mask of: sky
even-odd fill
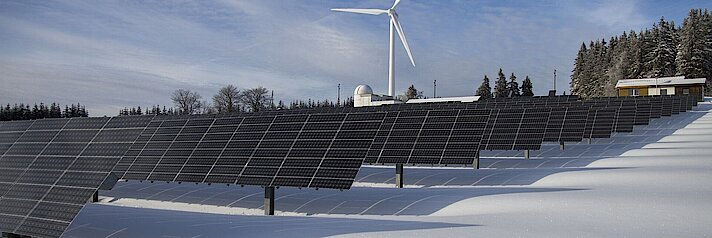
[[[262,86],[274,91],[275,101],[337,99],[337,85],[341,84],[342,99],[351,95],[357,84],[368,84],[379,94],[387,93],[388,57],[388,17],[332,12],[330,8],[388,8],[393,4],[391,0],[272,0],[158,1],[0,0],[0,104],[54,102],[65,104],[82,103],[92,116],[115,115],[124,107],[159,105],[172,106],[170,95],[176,88],[198,91],[208,102],[220,87],[230,84],[242,89]],[[573,0],[403,0],[397,10],[417,66],[411,66],[402,45],[396,44],[396,92],[401,93],[412,84],[427,96],[433,96],[433,80],[437,80],[437,96],[457,96],[472,95],[486,74],[492,80],[501,67],[507,75],[514,73],[520,81],[527,75],[533,80],[535,94],[542,95],[553,87],[553,69],[557,70],[557,90],[567,89],[574,59],[581,43],[617,35],[625,31],[649,28],[663,16],[680,24],[691,8],[712,8],[712,1]]]

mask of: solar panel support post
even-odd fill
[[[560,142],[560,150],[565,150],[565,142],[561,141]]]
[[[587,140],[588,144],[592,144],[592,138],[587,138]]]
[[[95,203],[99,201],[98,196],[98,192],[99,194],[98,190],[94,192],[92,196],[92,202]]]
[[[525,159],[530,159],[530,149],[529,151],[528,149],[524,151],[524,155]]]
[[[479,149],[476,153],[475,157],[473,161],[473,168],[476,169],[480,169],[480,160]]]
[[[264,210],[264,214],[267,215],[274,215],[275,194],[275,187],[267,186],[266,188],[265,186],[265,191]]]
[[[399,188],[403,188],[403,164],[399,163],[397,164],[396,165],[396,175],[395,179],[396,187]]]

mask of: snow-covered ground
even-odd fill
[[[636,126],[634,133],[619,133],[608,139],[597,139],[590,145],[586,143],[567,145],[562,152],[557,145],[546,145],[529,160],[522,159],[519,152],[483,152],[482,170],[463,168],[406,168],[406,189],[392,188],[394,168],[370,165],[362,169],[353,188],[348,191],[278,188],[276,202],[277,216],[262,216],[263,190],[259,188],[238,186],[121,182],[111,191],[102,191],[102,202],[85,206],[63,237],[404,237],[712,237],[712,172],[712,104],[707,102],[687,113],[652,120],[649,126]]]

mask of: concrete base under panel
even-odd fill
[[[275,194],[275,187],[265,187],[264,202],[264,214],[267,215],[274,215]]]
[[[530,159],[530,150],[525,150],[524,153],[524,158],[526,159]]]
[[[403,164],[396,164],[395,184],[395,186],[398,188],[403,188]]]
[[[479,150],[476,154],[476,155],[473,161],[473,168],[476,169],[480,169],[480,161]]]

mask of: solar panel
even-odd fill
[[[636,118],[636,107],[633,105],[623,105],[617,104],[619,105],[610,105],[616,109],[615,114],[615,118],[613,130],[615,132],[633,132],[634,123]]]
[[[395,121],[399,114],[398,110],[387,113],[383,121],[378,130],[373,142],[370,147],[366,157],[364,161],[366,163],[378,163],[383,149],[390,135],[394,125]]]
[[[105,142],[95,140],[99,135],[121,129],[105,128],[110,120],[120,122],[121,118],[73,118],[71,119],[47,119],[24,122],[2,127],[3,129],[14,128],[18,130],[26,129],[0,158],[0,211],[0,230],[10,233],[38,237],[59,237],[81,209],[85,203],[105,180],[117,161],[133,140]],[[116,153],[107,153],[112,147]],[[140,133],[134,133],[135,137]]]
[[[688,100],[688,102],[687,111],[692,110],[693,107],[697,105],[697,99],[692,95],[686,95]]]
[[[648,125],[651,117],[651,113],[652,109],[650,102],[647,100],[637,100],[636,99],[635,104],[636,113],[634,121],[634,125]]]
[[[271,115],[257,114],[245,117],[193,118],[178,119],[170,118],[157,119],[152,122],[119,163],[116,170],[124,179],[178,182],[214,183],[268,186],[286,186],[345,189],[350,187],[383,120],[385,113],[330,113],[328,114],[291,114]]]
[[[460,110],[458,116],[446,143],[445,148],[442,153],[442,158],[437,164],[471,164],[474,162],[474,158],[478,158],[479,149],[481,141],[491,110],[483,110]],[[427,138],[424,134],[421,138]],[[412,161],[417,163],[417,159]],[[424,140],[427,144],[427,140]]]
[[[614,128],[615,116],[618,110],[611,108],[591,108],[589,111],[586,123],[586,127],[584,129],[584,138],[609,138]]]
[[[378,163],[407,163],[418,139],[419,134],[422,131],[428,115],[430,111],[400,111],[394,121],[382,150],[380,152]],[[447,134],[452,127],[451,123],[450,128],[438,130],[440,133],[435,143],[443,147],[447,139]]]
[[[246,114],[217,115],[55,119],[0,123],[0,230],[17,234],[58,237],[86,202],[112,171],[127,179],[206,183],[230,183],[271,187],[282,186],[349,189],[362,163],[471,164],[480,149],[497,150],[522,150],[539,149],[542,141],[579,141],[583,138],[609,138],[612,132],[631,132],[634,124],[647,124],[649,119],[690,110],[696,101],[692,95],[632,98],[602,98],[583,102],[574,97],[545,97],[502,99],[473,103],[404,104],[378,107],[295,110]]]
[[[546,127],[544,136],[543,141],[550,142],[555,142],[560,140],[561,134],[563,127],[568,108],[564,107],[555,107],[557,108],[552,108],[548,122]]]
[[[673,103],[672,97],[666,96],[661,96],[662,102],[662,108],[661,115],[664,116],[671,116],[673,113],[674,101]]]
[[[681,97],[676,96],[672,96],[673,105],[672,106],[672,114],[679,114],[679,113],[684,111],[684,107],[682,103]]]
[[[650,118],[660,118],[662,115],[662,106],[663,108],[662,102],[662,98],[658,97],[650,97],[648,98],[651,106],[650,114]]]
[[[504,109],[494,110],[490,116],[482,138],[480,149],[487,150],[535,150],[540,148],[544,135],[550,111],[548,108],[537,108],[533,109]]]
[[[477,155],[481,136],[489,116],[490,110],[451,109],[453,110],[424,110],[389,112],[380,127],[374,142],[370,147],[365,163],[404,164],[472,164]]]
[[[513,149],[516,150],[536,150],[540,149],[543,139],[545,130],[551,109],[549,108],[527,108],[524,113],[524,118],[518,129]]]
[[[584,130],[589,111],[587,107],[582,107],[579,106],[575,107],[567,107],[567,110],[558,141],[563,142],[577,142],[582,140],[584,134]]]

